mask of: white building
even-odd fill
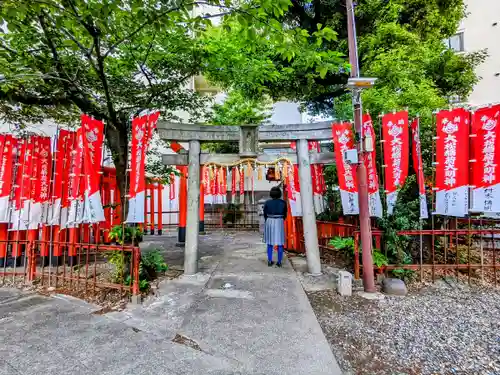
[[[463,52],[472,52],[482,50],[487,50],[488,54],[486,61],[477,68],[477,73],[480,78],[480,80],[469,97],[466,101],[470,104],[475,105],[481,105],[500,102],[500,0],[465,0],[468,16],[462,21],[457,33],[447,41],[448,45],[456,51]]]

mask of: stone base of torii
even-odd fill
[[[198,251],[200,188],[200,169],[202,164],[217,163],[234,163],[241,159],[253,158],[261,162],[271,162],[279,157],[284,157],[299,166],[299,177],[301,190],[302,218],[308,270],[311,275],[317,275],[321,274],[320,254],[319,250],[313,197],[312,180],[310,169],[310,164],[331,164],[335,162],[333,153],[309,153],[308,141],[332,140],[331,122],[326,122],[302,124],[276,125],[216,126],[207,125],[185,124],[160,121],[157,126],[160,137],[166,141],[189,142],[188,154],[163,155],[163,163],[167,165],[188,165],[188,181],[186,235],[184,263],[184,273],[189,276],[198,272]],[[258,143],[269,142],[293,142],[297,142],[296,153],[276,156],[259,153]],[[201,142],[227,142],[230,141],[239,141],[239,154],[211,154],[201,153]]]

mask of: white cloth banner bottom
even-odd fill
[[[64,215],[62,211],[63,209],[61,205],[61,199],[59,198],[54,200],[54,201],[51,205],[48,212],[49,214],[47,222],[48,225],[60,225],[64,227],[66,223],[67,209],[64,208]],[[63,217],[64,219],[64,225],[63,222]]]
[[[10,221],[10,207],[9,196],[5,196],[0,198],[0,223],[9,223]]]
[[[314,194],[313,197],[314,206],[316,215],[318,215],[324,212],[326,208],[326,204],[324,196],[323,196],[319,194]]]
[[[288,199],[288,204],[290,205],[290,209],[292,217],[302,217],[302,209],[301,194],[298,192],[293,192],[294,196],[293,199]],[[326,203],[325,199],[322,195],[316,194],[313,197],[313,202],[314,206],[315,214],[318,215],[324,212],[326,208]]]
[[[358,215],[359,213],[359,204],[358,193],[356,192],[352,192],[341,190],[340,189],[341,201],[344,215]]]
[[[78,225],[84,222],[86,218],[85,219],[85,214],[84,199],[73,199],[70,203],[68,210],[67,218],[66,220],[65,227],[70,228],[76,227]]]
[[[145,219],[145,191],[136,194],[136,196],[128,200],[128,212],[126,222],[129,223],[144,223]]]
[[[225,195],[213,195],[209,194],[204,196],[204,203],[207,204],[226,204],[227,202],[227,196]],[[244,202],[240,202],[241,204]],[[231,202],[234,203],[236,202]]]
[[[293,217],[301,217],[302,215],[302,206],[300,193],[296,192],[294,192],[294,199],[288,199],[288,203],[290,206],[290,210]]]
[[[482,212],[489,213],[495,213],[500,212],[500,183],[486,188],[478,188],[472,189],[472,198],[471,196],[472,204],[472,211]]]
[[[106,221],[100,192],[98,191],[91,195],[89,197],[86,191],[85,196],[86,200],[85,205],[85,216],[86,220],[90,223],[96,223]]]
[[[35,203],[29,200],[23,202],[23,207],[19,210],[14,210],[10,221],[12,224],[11,230],[27,230],[38,229],[39,224],[41,223],[44,211],[44,206],[40,203]]]
[[[398,191],[394,191],[396,192],[388,193],[387,193],[386,197],[387,209],[387,213],[388,215],[392,215],[397,202],[398,195]]]
[[[420,211],[420,219],[426,219],[429,217],[428,212],[427,201],[426,196],[425,194],[421,194],[419,195]]]
[[[462,186],[454,189],[438,191],[436,193],[436,214],[441,215],[457,217],[464,217],[468,214],[469,192],[469,186]]]
[[[369,194],[369,206],[370,216],[373,217],[382,218],[383,216],[383,211],[382,204],[380,196],[380,194],[377,190],[377,192]]]

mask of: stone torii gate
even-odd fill
[[[309,153],[308,141],[332,140],[331,122],[310,123],[306,124],[223,126],[172,123],[159,120],[157,127],[160,138],[167,141],[189,142],[188,154],[163,155],[163,163],[167,165],[188,165],[188,180],[186,234],[184,266],[185,275],[192,275],[198,272],[198,240],[200,193],[200,165],[212,163],[232,163],[244,158],[254,158],[258,161],[265,162],[271,162],[280,157],[286,157],[294,164],[299,164],[299,178],[301,190],[302,216],[308,270],[311,275],[321,275],[321,266],[313,198],[312,181],[310,164],[334,164],[334,156],[332,152],[320,153]],[[295,140],[297,144],[296,152],[279,156],[260,153],[258,147],[259,142],[290,142]],[[201,153],[201,142],[227,142],[230,141],[239,141],[239,154],[217,154]]]

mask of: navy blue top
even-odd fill
[[[271,215],[281,216],[285,219],[286,219],[287,213],[287,205],[285,201],[281,199],[270,199],[265,202],[264,207],[264,218],[266,219]]]

